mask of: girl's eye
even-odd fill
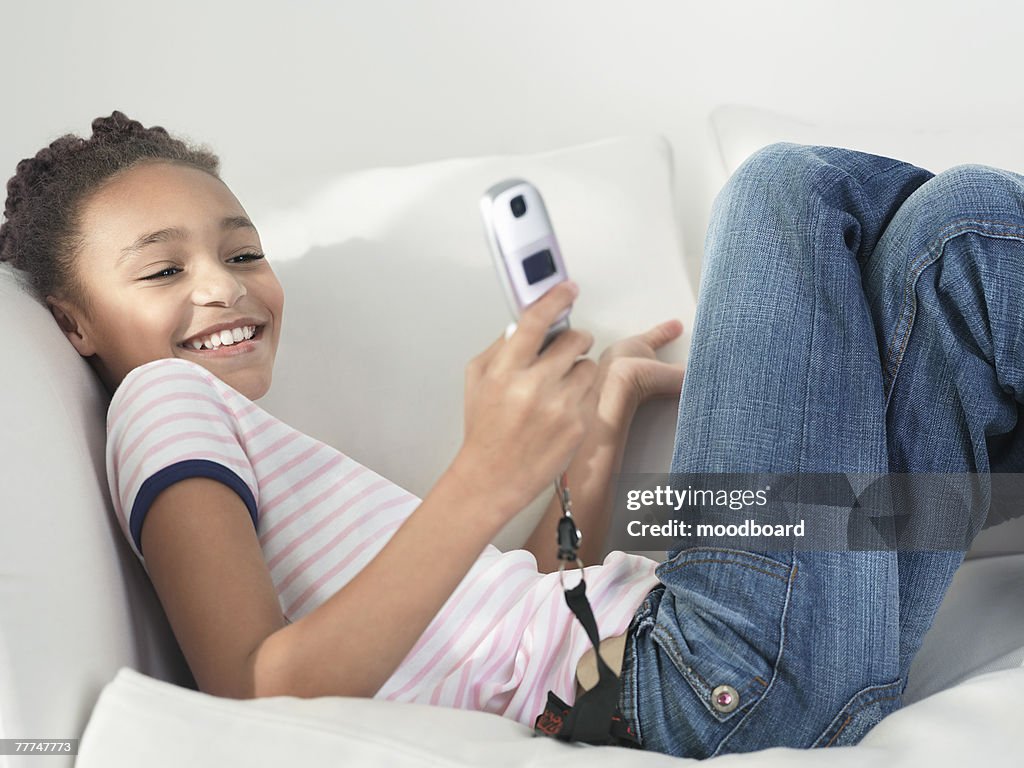
[[[245,253],[232,258],[230,261],[233,262],[237,259],[245,259],[248,261],[240,263],[247,263],[250,261],[255,261],[266,258],[264,254],[256,253]],[[142,278],[144,280],[152,280],[172,276],[168,273],[181,270],[176,267],[169,267],[155,274]]]
[[[231,260],[244,258],[253,261],[265,258],[265,254],[255,253],[244,253],[246,254],[241,254],[235,257]]]
[[[178,269],[179,268],[173,267],[162,270],[161,272],[142,278],[144,280],[153,280],[171,275],[164,274]]]

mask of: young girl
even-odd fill
[[[529,308],[511,338],[500,337],[466,366],[465,439],[452,464],[422,501],[341,453],[275,420],[254,402],[269,389],[283,315],[283,293],[244,209],[218,177],[215,155],[116,113],[94,121],[90,139],[65,135],[20,164],[9,184],[0,256],[29,273],[37,295],[113,395],[108,414],[108,473],[115,510],[131,547],[146,567],[201,691],[224,696],[364,696],[494,711],[532,726],[550,689],[571,704],[586,679],[589,641],[565,604],[553,554],[557,499],[523,549],[501,554],[489,540],[567,466],[586,562],[599,560],[611,477],[618,469],[630,421],[640,402],[679,393],[683,371],[655,359],[655,350],[682,332],[677,320],[615,343],[592,362],[590,333],[573,328],[537,356],[546,327],[577,295],[573,285],[558,286]],[[1015,417],[1024,378],[1019,359],[1021,284],[999,276],[1020,273],[1024,227],[1020,176],[967,166],[937,176],[894,160],[833,148],[772,145],[749,159],[717,198],[710,228],[690,365],[681,399],[672,472],[981,472],[1021,465]],[[803,552],[793,547],[769,554],[708,545],[676,548],[662,564],[616,551],[586,569],[587,591],[603,637],[602,656],[622,676],[620,710],[645,748],[694,758],[781,745],[807,747],[853,744],[900,703],[910,663],[964,552]],[[952,510],[974,536],[988,512],[982,504]]]

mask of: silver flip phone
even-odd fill
[[[521,179],[507,179],[490,187],[480,199],[480,208],[495,264],[511,311],[517,322],[522,311],[559,282],[568,279],[561,253],[546,209],[539,193],[533,185]],[[551,326],[539,351],[543,350],[558,334],[569,327],[569,309],[566,309]]]

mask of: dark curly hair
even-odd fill
[[[32,158],[25,158],[18,163],[15,175],[8,181],[3,223],[0,227],[0,261],[6,261],[26,273],[37,299],[44,303],[47,295],[67,299],[91,317],[93,307],[75,267],[76,260],[83,243],[80,215],[84,202],[117,175],[141,163],[159,161],[186,165],[219,177],[219,158],[205,146],[172,137],[160,126],[147,127],[116,110],[108,117],[97,118],[91,122],[92,136],[88,139],[66,133],[42,149]]]

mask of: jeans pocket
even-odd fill
[[[789,552],[772,553],[772,557],[747,551],[712,547],[695,547],[680,552],[670,560],[659,565],[655,574],[666,587],[650,637],[669,660],[714,720],[721,724],[742,717],[768,690],[782,654],[786,613],[796,568],[779,558],[789,558]]]
[[[898,680],[890,683],[867,686],[856,693],[844,706],[825,730],[811,746],[817,748],[856,745],[867,733],[885,717],[900,708],[903,682]]]

